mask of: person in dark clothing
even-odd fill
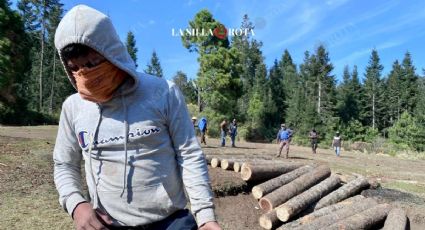
[[[319,136],[316,130],[314,129],[312,129],[309,134],[309,137],[311,141],[312,153],[315,154],[316,154],[317,144],[318,146],[318,140]]]
[[[237,124],[236,119],[233,119],[232,123],[230,125],[229,132],[230,138],[231,136],[232,147],[236,147],[235,144],[235,140],[237,133]]]

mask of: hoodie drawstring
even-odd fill
[[[124,167],[123,186],[122,191],[120,197],[122,197],[125,191],[127,184],[127,171],[128,157],[127,148],[128,136],[129,128],[127,118],[128,114],[127,113],[127,106],[125,102],[124,96],[121,93],[121,100],[123,105],[124,113],[124,131],[125,129],[124,138],[124,146],[125,156]]]
[[[92,164],[92,157],[91,155],[92,149],[94,146],[94,142],[95,136],[98,131],[98,129],[100,125],[102,117],[102,109],[99,105],[99,112],[100,110],[98,121],[93,133],[92,132],[90,136],[89,134],[90,141],[88,153],[89,157],[90,172],[92,180],[94,184],[95,190],[93,202],[93,209],[97,209],[98,207],[98,191],[97,184],[98,184],[95,179]]]

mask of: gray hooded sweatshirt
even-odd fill
[[[59,52],[66,46],[73,43],[84,44],[94,49],[119,68],[127,72],[130,77],[116,92],[111,100],[105,103],[98,104],[82,99],[78,93],[67,98],[63,104],[54,152],[54,179],[59,195],[59,203],[71,215],[78,204],[87,200],[83,195],[80,167],[83,159],[90,196],[93,206],[108,213],[116,226],[130,226],[143,225],[161,220],[180,209],[184,209],[187,203],[184,189],[186,189],[191,205],[191,209],[197,220],[198,225],[215,220],[212,193],[205,158],[194,133],[193,126],[183,96],[174,84],[160,78],[136,72],[134,63],[117,34],[109,18],[100,12],[84,5],[78,5],[70,10],[64,17],[58,26],[55,37],[55,45]],[[69,69],[64,65],[71,83],[76,87],[75,81]]]

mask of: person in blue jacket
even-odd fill
[[[279,153],[275,156],[279,158],[284,147],[286,151],[285,159],[286,158],[288,158],[289,152],[289,147],[293,132],[291,131],[293,130],[288,129],[285,124],[281,124],[281,128],[278,133],[277,136],[277,142],[279,145]]]
[[[205,144],[206,146],[206,141],[205,137],[207,130],[207,119],[204,117],[202,117],[198,123],[198,127],[201,134],[201,143]]]

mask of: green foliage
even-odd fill
[[[138,50],[136,46],[136,42],[134,34],[130,31],[127,33],[126,44],[127,50],[133,60],[134,60],[136,68],[138,66],[137,63],[137,54]]]
[[[366,127],[365,137],[364,135],[364,140],[367,142],[372,142],[377,138],[379,137],[379,130],[377,128],[369,127],[367,129]]]
[[[189,103],[193,103],[193,104],[197,103],[197,91],[192,81],[188,81],[187,75],[183,72],[182,71],[178,71],[172,80],[180,89],[185,97],[186,102]]]
[[[360,121],[356,120],[350,120],[346,125],[342,127],[341,132],[344,133],[344,137],[348,140],[357,141],[365,141],[366,138],[365,137],[366,128],[362,125]]]
[[[422,125],[419,124],[415,118],[411,116],[408,112],[404,112],[401,116],[399,120],[389,129],[389,137],[390,141],[397,145],[402,146],[404,145],[409,147],[418,151],[425,151],[425,145],[423,141],[425,137],[425,130]]]

